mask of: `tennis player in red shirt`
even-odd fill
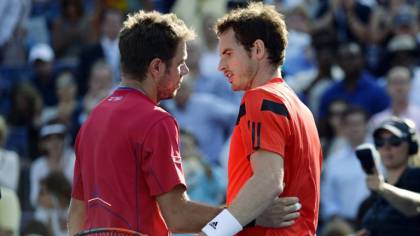
[[[317,130],[312,113],[298,98],[281,77],[279,67],[283,64],[287,39],[287,31],[282,15],[277,12],[273,6],[266,6],[261,3],[251,3],[247,8],[235,10],[218,20],[216,24],[216,32],[219,37],[219,45],[220,59],[219,68],[225,75],[231,84],[232,90],[245,90],[231,141],[228,168],[228,180],[227,203],[229,212],[242,225],[249,223],[265,209],[266,209],[276,196],[297,196],[302,206],[299,217],[292,226],[284,228],[267,228],[256,226],[245,229],[237,235],[304,236],[315,235],[317,226],[320,194],[320,175],[322,159],[322,152]]]
[[[192,39],[194,35],[175,15],[141,11],[127,18],[119,35],[119,45],[121,57],[122,81],[120,86],[94,108],[78,134],[75,146],[76,158],[71,202],[69,209],[69,234],[73,235],[81,230],[111,227],[130,229],[151,236],[160,236],[175,233],[199,232],[209,220],[217,215],[225,216],[222,223],[213,222],[212,227],[225,229],[221,235],[231,235],[243,228],[223,207],[213,207],[193,202],[188,199],[179,149],[179,130],[176,122],[171,115],[158,106],[159,100],[172,98],[179,88],[184,75],[188,73],[186,46],[186,42]],[[278,200],[280,213],[273,217],[275,226],[289,225],[290,219],[297,217],[294,206],[296,200],[283,198]],[[223,222],[227,224],[224,228]]]

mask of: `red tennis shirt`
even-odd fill
[[[300,216],[292,226],[278,229],[257,227],[248,228],[237,234],[243,236],[267,235],[274,236],[310,236],[315,235],[318,219],[320,192],[320,175],[322,159],[322,152],[317,130],[312,114],[306,106],[300,101],[296,95],[284,82],[281,78],[275,78],[265,85],[246,91],[242,100],[238,117],[231,141],[228,168],[228,182],[227,201],[228,205],[232,202],[243,186],[253,174],[249,158],[254,151],[262,149],[275,153],[283,157],[284,165],[284,179],[285,187],[283,193],[279,196],[297,196],[302,206]]]
[[[75,145],[76,155],[76,160],[72,193],[72,197],[85,202],[87,217],[84,223],[84,229],[100,227],[121,227],[137,231],[150,236],[159,235],[169,235],[169,232],[158,207],[156,196],[171,191],[176,185],[185,184],[179,148],[179,134],[177,124],[173,117],[157,105],[140,91],[130,88],[123,87],[118,89],[112,94],[103,100],[91,113],[79,132]]]

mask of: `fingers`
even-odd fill
[[[284,216],[283,219],[285,221],[290,221],[295,219],[299,217],[300,215],[300,213],[298,212],[292,212],[294,213],[290,213]]]
[[[294,203],[296,204],[285,206],[283,209],[283,210],[286,214],[291,213],[297,211],[301,209],[301,204],[299,203]]]
[[[286,204],[284,205],[291,205],[297,203],[298,203],[299,199],[296,197],[279,197],[281,198],[276,198],[274,202]]]
[[[293,220],[289,221],[285,221],[280,224],[279,227],[287,227],[292,225],[296,222]]]

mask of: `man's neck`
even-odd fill
[[[279,69],[272,68],[271,66],[266,66],[260,69],[259,69],[255,75],[251,85],[251,88],[255,88],[261,86],[265,84],[269,81],[274,78],[281,77],[281,73]]]
[[[152,88],[153,88],[150,84],[147,79],[146,79],[141,82],[140,82],[136,80],[126,78],[122,77],[122,81],[120,84],[121,86],[126,87],[132,88],[138,90],[148,97],[153,101],[156,103],[158,102],[157,97],[157,91],[153,90]]]

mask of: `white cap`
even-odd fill
[[[47,62],[51,62],[54,58],[54,53],[51,47],[47,44],[37,44],[30,49],[29,58],[29,62],[32,63],[36,60],[38,59]]]
[[[415,50],[417,45],[416,46],[416,41],[414,37],[410,35],[396,35],[398,36],[394,36],[390,41],[387,46],[387,49],[392,52],[404,50]]]
[[[43,126],[40,131],[40,136],[43,138],[50,135],[59,134],[64,135],[66,131],[66,127],[62,124],[58,124],[58,123],[56,124],[51,124]]]

